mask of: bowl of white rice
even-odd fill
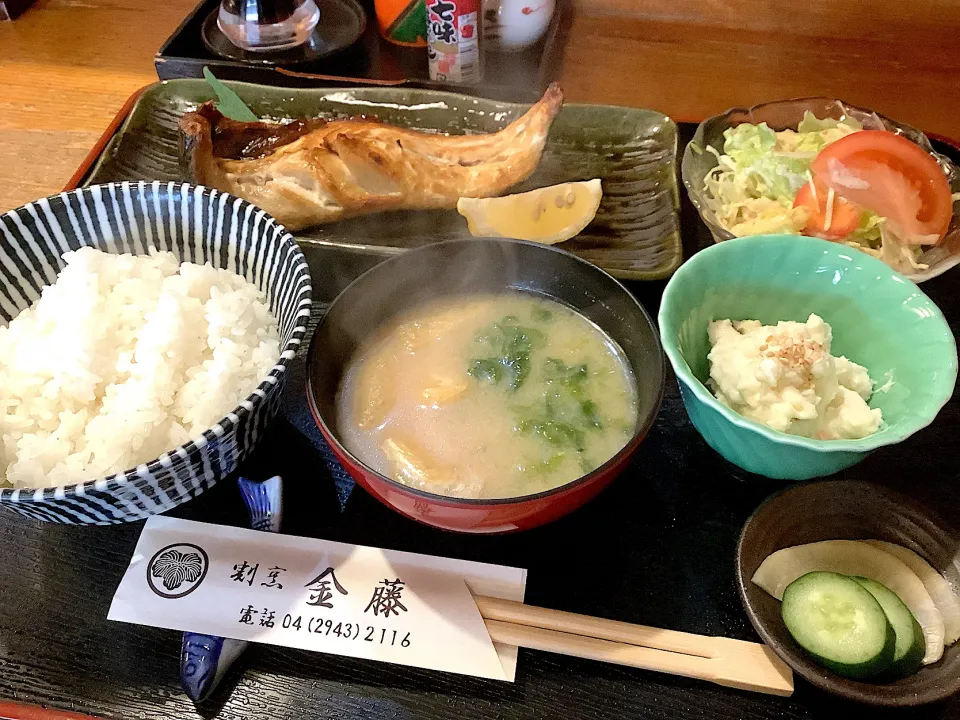
[[[75,524],[116,524],[160,513],[194,497],[237,469],[278,409],[286,372],[302,341],[310,313],[311,287],[306,261],[292,236],[270,216],[244,200],[207,188],[178,183],[113,183],[61,194],[0,214],[0,505],[38,520]]]

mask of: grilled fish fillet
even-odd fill
[[[497,133],[455,136],[422,133],[367,119],[333,121],[301,120],[285,125],[264,122],[246,123],[227,120],[209,102],[182,117],[179,123],[184,137],[184,159],[195,182],[240,196],[262,208],[291,230],[374,212],[403,209],[454,209],[460,197],[495,197],[526,178],[537,168],[551,123],[562,106],[562,90],[554,83],[528,112]]]

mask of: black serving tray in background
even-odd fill
[[[452,85],[429,80],[426,48],[399,47],[380,38],[372,0],[359,0],[367,14],[366,30],[358,42],[338,54],[313,62],[284,66],[269,66],[222,58],[211,53],[202,41],[201,28],[208,15],[218,7],[220,0],[203,0],[160,48],[154,60],[160,80],[190,77],[201,78],[204,66],[209,67],[218,78],[292,87],[379,85],[394,85],[447,90],[514,102],[536,101],[550,82],[559,78],[563,53],[572,14],[570,0],[558,0],[554,16],[543,39],[533,47],[520,53],[502,54],[489,52],[484,54],[484,81],[477,85]]]

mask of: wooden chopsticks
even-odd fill
[[[794,688],[792,671],[766,645],[720,637],[705,636],[644,626],[537,607],[491,597],[474,596],[492,640],[501,643],[705,680],[729,687],[782,696],[792,695]]]

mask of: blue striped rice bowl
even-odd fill
[[[5,324],[39,298],[43,287],[55,283],[64,252],[90,246],[109,253],[145,255],[150,247],[172,252],[181,262],[206,263],[241,275],[262,290],[279,325],[281,353],[277,363],[249,396],[199,437],[148,462],[118,474],[64,487],[33,489],[0,489],[0,505],[33,519],[62,523],[104,525],[128,522],[166,511],[194,497],[231,473],[255,446],[266,424],[277,414],[287,370],[304,338],[311,305],[311,285],[307,262],[292,236],[269,215],[242,199],[207,188],[178,183],[123,182],[97,186],[53,196],[0,215],[0,316]]]

